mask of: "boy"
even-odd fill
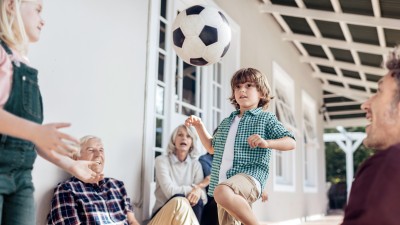
[[[192,115],[185,122],[187,126],[191,125],[195,127],[202,143],[210,154],[214,154],[209,191],[209,195],[213,196],[218,205],[219,224],[239,224],[254,225],[259,224],[251,208],[251,204],[259,198],[261,192],[264,188],[269,171],[269,162],[272,149],[283,151],[295,149],[296,144],[293,135],[284,128],[273,113],[265,112],[271,99],[269,85],[266,76],[254,68],[244,68],[236,72],[231,80],[232,95],[229,99],[236,109],[230,116],[224,119],[218,127],[214,136],[210,135],[206,130],[200,118]]]

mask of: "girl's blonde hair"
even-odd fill
[[[0,39],[6,43],[10,47],[14,49],[23,54],[26,54],[28,45],[29,43],[29,39],[26,33],[23,22],[20,9],[22,2],[34,1],[36,0],[0,0],[1,4],[0,5]],[[12,8],[14,9],[12,14],[8,9],[10,3]]]
[[[196,157],[197,151],[196,144],[197,140],[197,136],[195,134],[192,130],[192,129],[184,125],[180,125],[172,132],[167,148],[167,152],[170,156],[170,154],[175,154],[175,150],[176,150],[175,146],[175,142],[177,134],[180,128],[184,129],[188,133],[192,140],[192,143],[189,150],[189,154],[192,158]]]
[[[240,105],[237,102],[235,98],[235,87],[240,84],[242,84],[248,82],[254,83],[258,91],[260,92],[261,98],[258,104],[258,107],[262,107],[265,111],[266,110],[268,106],[271,99],[273,99],[274,98],[270,95],[271,93],[271,89],[267,79],[265,75],[260,72],[259,70],[252,68],[243,68],[239,70],[232,76],[231,83],[232,94],[230,98],[229,99],[236,109],[240,109]]]

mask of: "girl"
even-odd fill
[[[64,123],[59,123],[40,125],[43,120],[42,101],[38,85],[37,70],[29,66],[28,60],[25,56],[28,43],[38,41],[44,22],[40,15],[42,10],[42,0],[0,0],[0,107],[0,225],[20,225],[35,224],[34,212],[33,187],[31,172],[37,151],[41,156],[86,182],[95,182],[103,176],[90,170],[89,167],[97,162],[75,161],[67,156],[72,156],[76,150],[70,145],[63,142],[66,140],[76,144],[78,142],[72,137],[57,130],[71,125]]]

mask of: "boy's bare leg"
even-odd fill
[[[241,195],[235,194],[233,190],[229,187],[225,185],[218,185],[214,191],[214,197],[216,202],[222,207],[230,214],[239,220],[246,225],[259,225],[255,215],[252,210],[249,204]]]

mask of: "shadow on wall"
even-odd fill
[[[47,216],[50,211],[51,202],[52,196],[53,198],[54,189],[58,183],[63,181],[71,177],[71,175],[65,172],[60,169],[56,169],[57,172],[54,172],[54,175],[58,178],[56,179],[51,179],[50,176],[47,180],[45,176],[41,176],[39,185],[38,186],[35,182],[35,194],[36,220],[36,224],[39,225],[43,225],[47,224]]]

